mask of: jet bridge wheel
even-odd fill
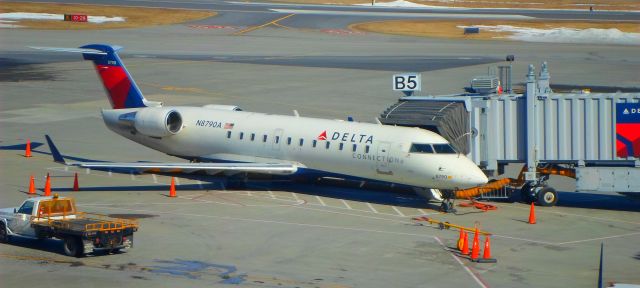
[[[2,222],[0,222],[0,243],[7,243],[9,239],[6,228],[5,224]]]
[[[81,238],[77,236],[69,236],[64,238],[64,251],[67,256],[77,257],[78,258],[84,256],[84,247],[83,242]]]
[[[546,186],[542,186],[537,192],[537,204],[541,206],[553,206],[557,203],[558,199],[557,193],[555,189],[551,187]]]

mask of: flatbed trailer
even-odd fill
[[[12,236],[17,236],[38,239],[55,238],[63,240],[65,254],[69,256],[78,257],[97,252],[113,252],[133,247],[133,234],[138,230],[138,223],[134,220],[115,218],[104,215],[80,212],[76,211],[75,204],[72,198],[55,196],[51,197],[39,197],[27,199],[19,208],[12,208],[0,209],[0,242],[8,242]]]

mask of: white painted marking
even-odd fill
[[[253,196],[253,193],[250,191],[246,191],[248,196]]]
[[[276,197],[274,194],[270,189],[268,192],[270,197],[273,199],[277,198]]]
[[[291,192],[292,195],[295,200],[300,200],[296,193]]]
[[[69,170],[69,166],[65,166],[64,169],[64,171],[68,171]]]
[[[423,215],[429,214],[427,212],[422,209],[418,209],[419,212]]]
[[[476,282],[479,286],[484,288],[488,288],[489,287],[482,282],[476,274],[472,272],[470,268],[465,265],[456,255],[450,252],[449,251],[450,254],[465,270]],[[447,247],[444,244],[437,236],[433,236],[434,239],[447,251],[448,251]]]
[[[396,207],[394,206],[391,206],[393,209],[399,216],[404,217],[406,216]]]
[[[322,206],[327,206],[324,202],[319,196],[315,196],[316,198]]]
[[[90,168],[86,168],[85,170],[85,174],[90,174],[91,173],[91,169]]]
[[[131,180],[135,181],[136,179],[134,174],[132,173],[130,173]]]
[[[153,179],[154,184],[155,183],[158,183],[157,176],[156,174],[151,174]]]
[[[594,241],[601,240],[616,238],[624,237],[629,236],[640,235],[640,232],[633,232],[635,233],[630,233],[626,234],[616,235],[604,237],[595,238],[580,240],[572,241],[557,243],[557,245],[573,244],[578,243]]]
[[[199,189],[203,189],[203,185],[201,181],[199,180],[197,180],[197,182]]]
[[[109,177],[112,177],[113,175],[112,171],[109,171],[108,173]]]
[[[176,185],[181,185],[180,182],[180,178],[174,177]]]
[[[354,11],[315,10],[305,10],[293,9],[268,9],[275,12],[291,14],[304,14],[325,15],[348,16],[357,16],[398,17],[421,18],[438,18],[461,19],[533,19],[534,17],[519,15],[482,14],[448,13],[414,13],[392,12],[376,12]]]
[[[345,200],[341,200],[343,204],[348,208],[346,209],[353,210],[353,209]]]
[[[368,207],[370,208],[373,213],[379,213],[371,204],[367,202]]]

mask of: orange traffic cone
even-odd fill
[[[44,190],[44,196],[51,196],[51,182],[49,173],[47,173],[45,185]]]
[[[491,257],[490,241],[490,237],[488,235],[486,236],[485,237],[485,242],[483,254],[483,259],[490,259]]]
[[[462,247],[464,243],[464,232],[462,228],[460,230],[459,238],[457,242],[457,249],[461,251],[463,247]]]
[[[471,259],[473,261],[477,260],[479,257],[479,237],[478,228],[476,227],[475,229],[473,242],[472,246]]]
[[[33,175],[30,176],[30,181],[28,194],[33,195],[36,193],[35,190],[35,180]]]
[[[528,223],[531,224],[536,224],[535,207],[534,203],[532,201],[530,208],[530,212],[529,219]]]
[[[26,147],[25,152],[25,153],[24,157],[28,157],[26,158],[32,157],[31,152],[31,146],[30,139],[27,139]]]
[[[460,252],[464,255],[469,255],[470,251],[469,253],[468,239],[468,235],[465,231],[463,241],[462,252]]]
[[[173,176],[171,180],[170,192],[169,197],[176,197],[175,179]]]
[[[75,173],[73,188],[73,191],[79,191],[79,190],[78,173]]]

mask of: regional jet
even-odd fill
[[[236,106],[222,105],[206,105],[202,107],[167,106],[146,99],[126,69],[117,53],[123,47],[101,44],[91,44],[77,48],[56,48],[34,47],[38,49],[82,53],[84,59],[92,61],[108,95],[112,109],[102,109],[102,117],[107,127],[119,135],[155,150],[190,161],[177,163],[160,163],[138,162],[125,163],[105,162],[79,162],[67,163],[59,156],[57,160],[66,164],[89,168],[114,169],[132,169],[142,173],[146,172],[167,173],[171,172],[216,174],[251,173],[285,175],[300,175],[309,174],[319,177],[328,177],[402,184],[432,192],[430,198],[442,199],[438,189],[452,190],[473,187],[487,183],[487,177],[470,159],[459,153],[440,135],[424,129],[347,121],[247,112]]]

